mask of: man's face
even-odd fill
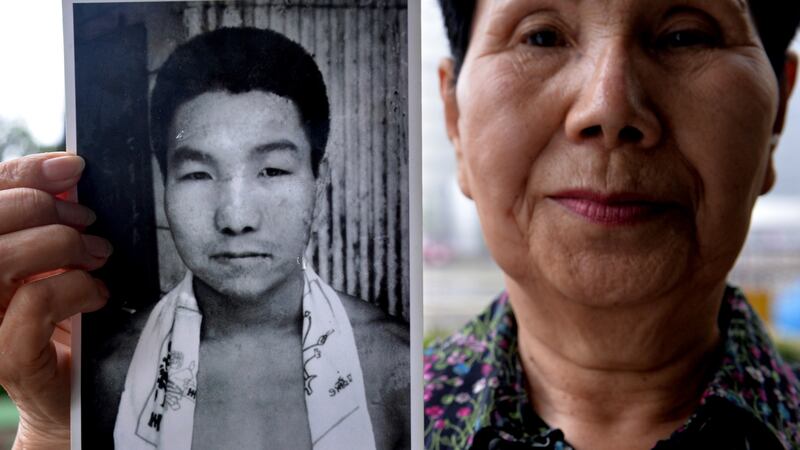
[[[260,300],[285,281],[293,271],[301,270],[296,260],[302,256],[307,243],[314,205],[315,179],[311,171],[310,145],[303,129],[297,108],[291,100],[261,91],[233,94],[223,91],[203,93],[177,108],[169,133],[165,195],[165,209],[177,249],[183,261],[198,279],[214,290],[229,297],[245,300]]]

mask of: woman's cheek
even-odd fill
[[[515,91],[514,100],[503,99],[495,95],[494,85],[490,84],[469,102],[467,109],[461,111],[468,116],[463,125],[462,146],[470,177],[477,186],[472,186],[473,196],[485,197],[508,207],[525,193],[527,181],[531,173],[536,160],[549,139],[546,135],[554,133],[552,127],[539,121],[547,116],[547,112],[540,107],[534,91],[527,89],[519,89]]]
[[[468,149],[465,161],[469,167],[471,193],[476,205],[488,247],[500,265],[510,274],[520,270],[527,271],[532,213],[540,194],[533,174],[547,169],[538,167],[538,161],[548,140],[537,133],[547,128],[532,121],[525,111],[509,109],[496,111],[493,117],[481,122],[476,121],[471,129],[481,131],[470,136],[468,140]]]
[[[697,104],[706,106],[697,122],[704,125],[693,138],[703,145],[694,147],[696,153],[690,156],[697,161],[697,169],[703,176],[708,193],[713,194],[748,209],[760,192],[770,153],[769,143],[777,111],[777,89],[767,82],[770,78],[762,76],[751,65],[733,64],[710,76],[698,80],[698,88],[709,94]]]
[[[700,260],[717,262],[708,266],[727,271],[733,264],[747,233],[752,207],[761,190],[770,157],[769,142],[777,107],[777,91],[771,86],[769,74],[761,74],[757,64],[743,62],[740,57],[721,61],[711,70],[707,70],[682,87],[687,95],[673,99],[669,113],[673,123],[671,125],[680,152],[697,179],[701,194],[697,205],[695,228]],[[714,272],[711,277],[720,276]]]

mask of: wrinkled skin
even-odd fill
[[[504,272],[522,284],[546,285],[569,298],[598,305],[642,301],[688,284],[719,284],[732,265],[746,236],[753,203],[772,186],[770,137],[776,129],[779,106],[779,86],[748,12],[732,0],[716,2],[692,1],[680,9],[677,1],[617,1],[583,2],[512,1],[480,2],[471,44],[455,88],[446,90],[449,131],[458,151],[461,189],[475,201],[488,245]],[[633,192],[672,204],[667,213],[635,227],[605,227],[587,223],[551,199],[557,192],[579,188],[604,193]]]
[[[83,160],[76,156],[57,153],[31,156],[0,164],[0,310],[2,314],[0,335],[0,383],[17,405],[20,413],[20,422],[14,448],[67,448],[69,444],[70,332],[69,317],[79,313],[97,310],[105,304],[109,293],[104,285],[88,273],[104,265],[111,252],[111,245],[101,238],[84,234],[80,231],[94,220],[94,215],[86,207],[59,199],[55,195],[68,191],[76,185],[83,167]]]
[[[549,425],[562,429],[570,443],[580,449],[643,449],[668,436],[690,416],[720,336],[716,321],[727,276],[744,242],[755,200],[771,188],[775,176],[772,164],[773,136],[781,132],[785,107],[794,82],[797,58],[789,57],[780,82],[773,71],[745,2],[737,0],[600,0],[596,1],[478,0],[468,51],[457,78],[450,60],[439,67],[448,134],[456,150],[460,188],[475,203],[488,249],[503,271],[518,326],[519,350],[533,407]]]

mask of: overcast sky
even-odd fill
[[[15,119],[24,122],[39,144],[51,145],[59,142],[63,134],[64,122],[64,99],[63,36],[60,0],[1,0],[0,5],[0,117],[6,120]]]

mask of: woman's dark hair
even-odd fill
[[[800,1],[796,0],[785,1],[781,0],[748,0],[750,11],[758,30],[760,37],[772,66],[779,79],[782,78],[787,50],[800,25]],[[477,0],[439,0],[454,62],[456,75],[459,73],[470,41],[470,33]]]
[[[165,176],[167,169],[167,134],[177,108],[184,103],[204,93],[212,91],[225,91],[235,94],[258,90],[274,94],[292,100],[299,111],[303,127],[311,146],[311,162],[313,174],[317,176],[320,162],[324,154],[330,128],[329,104],[325,85],[321,74],[312,57],[298,44],[277,32],[252,28],[222,28],[193,38],[180,46],[173,52],[158,72],[150,103],[150,132],[153,151]]]

